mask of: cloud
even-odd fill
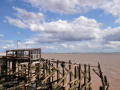
[[[101,25],[101,23],[97,23],[94,19],[90,19],[83,16],[79,16],[81,17],[75,19],[74,21],[70,22],[65,21],[61,20],[59,20],[55,22],[44,23],[40,26],[43,27],[43,30],[40,29],[41,32],[43,32],[45,32],[41,34],[41,33],[40,33],[38,37],[42,38],[43,36],[44,38],[43,39],[45,43],[46,39],[47,41],[47,43],[49,39],[50,42],[58,42],[71,41],[75,41],[90,40],[94,39],[99,38],[98,34],[100,34],[100,30],[99,28]],[[46,38],[45,40],[44,37],[45,39]]]
[[[34,7],[36,7],[40,9],[41,11],[41,7],[43,11],[44,10],[50,11],[56,13],[71,14],[81,13],[86,12],[90,10],[96,9],[100,9],[104,10],[105,13],[111,14],[116,17],[119,18],[114,22],[119,23],[120,23],[120,9],[119,4],[120,6],[120,0],[101,0],[103,1],[97,0],[26,0],[28,1],[24,0],[25,2],[29,3]]]
[[[28,40],[33,43],[28,44],[31,45],[33,45],[34,48],[34,45],[43,45],[42,47],[45,49],[52,50],[56,49],[57,52],[57,49],[61,50],[77,52],[81,51],[82,52],[91,51],[95,52],[114,51],[119,51],[120,45],[120,27],[113,28],[109,27],[105,29],[101,29],[101,23],[96,22],[94,19],[89,19],[85,17],[81,16],[81,17],[75,19],[74,21],[70,22],[59,20],[53,23],[54,22],[47,23],[47,26],[44,22],[45,26],[43,25],[44,30],[40,30],[40,34],[39,32],[34,38]],[[69,28],[64,29],[63,27],[67,26],[68,27],[72,29],[67,29]],[[43,43],[47,43],[48,46],[44,47],[44,45]],[[60,26],[59,28],[59,23],[57,22],[60,22]],[[62,27],[61,25],[61,21],[62,23],[63,26]],[[55,47],[53,48],[47,48],[49,47]],[[53,44],[56,43],[55,45]],[[50,23],[50,27],[49,25]],[[78,24],[78,28],[77,26]],[[61,27],[63,28],[60,28]],[[85,50],[87,51],[84,51]]]
[[[38,13],[29,12],[24,9],[19,8],[15,7],[12,8],[17,11],[17,12],[16,16],[21,19],[24,20],[22,19],[29,20],[29,22],[34,22],[32,23],[37,22],[44,20],[44,15],[41,13],[40,12]]]
[[[0,33],[0,37],[3,37],[5,35],[1,34]]]
[[[103,33],[103,39],[106,41],[120,41],[120,27],[113,28],[109,27],[110,28],[105,29]]]
[[[108,0],[103,0],[102,2],[97,0],[89,0],[91,1],[87,0],[45,0],[47,1],[43,0],[26,0],[28,1],[24,0],[24,1],[29,3],[33,6],[35,7],[44,9],[50,11],[60,13],[80,13],[82,9],[83,9],[87,8],[88,10],[88,7],[92,8],[96,8],[101,5],[106,1]]]
[[[23,22],[21,21],[23,20],[18,19],[14,19],[10,17],[6,17],[6,18],[10,24],[11,24],[17,27],[26,29],[27,27],[27,25]]]
[[[4,50],[11,49],[15,49],[15,46],[17,45],[13,44],[7,44],[3,46],[2,49],[6,49]]]
[[[10,48],[13,43],[13,40],[2,39],[4,38],[1,37],[4,37],[4,34],[0,34],[0,52],[6,50],[4,49],[9,49],[6,47],[9,47]]]
[[[76,13],[77,12],[76,9],[74,9],[77,2],[77,0],[26,0],[28,1],[24,0],[26,2],[30,3],[32,6],[37,7],[41,9],[41,8],[45,10],[48,10],[53,12],[66,13]]]
[[[8,16],[6,16],[6,18],[10,24],[14,25],[20,28],[26,29],[30,27],[29,26],[32,24],[33,26],[34,22],[36,24],[40,22],[44,21],[44,15],[41,13],[37,13],[29,12],[23,9],[15,7],[12,8],[18,12],[16,13],[15,14],[16,18],[12,18]],[[28,23],[30,24],[27,24]]]
[[[71,14],[83,12],[86,10],[92,9],[101,8],[101,6],[104,6],[102,5],[110,1],[111,2],[110,0],[102,0],[102,2],[97,0],[26,0],[28,1],[24,0],[25,2],[29,3],[34,7],[41,8],[45,10],[47,10],[53,12],[60,13]]]
[[[118,18],[116,20],[115,23],[120,23],[120,9],[119,4],[120,6],[120,0],[108,0],[105,5],[104,3],[101,7],[104,11],[111,14],[116,17]]]
[[[25,48],[27,44],[30,45],[32,45],[34,47],[42,47],[49,50],[53,49],[57,50],[58,49],[64,50],[65,49],[73,50],[77,51],[85,49],[88,50],[95,50],[99,48],[99,50],[102,49],[115,49],[120,47],[120,27],[117,27],[113,28],[109,27],[104,29],[102,29],[102,23],[98,22],[94,19],[85,17],[86,16],[80,16],[76,18],[72,21],[62,20],[60,19],[55,21],[45,22],[45,18],[43,14],[31,12],[26,11],[26,10],[14,7],[12,8],[18,12],[15,14],[16,18],[8,17],[6,17],[9,23],[17,27],[25,29],[30,30],[33,32],[37,32],[37,34],[32,38],[27,39],[26,42],[22,43],[25,45],[21,46]],[[88,3],[87,0],[85,5],[83,4],[81,5],[88,6],[94,3]],[[91,8],[97,8],[100,3],[102,2],[97,2],[99,3]],[[116,15],[117,17],[117,13],[112,15]],[[100,8],[104,8],[106,7],[102,7]],[[5,46],[8,47],[10,46]],[[51,44],[52,42],[52,46]],[[38,18],[40,19],[37,19]]]
[[[100,28],[102,24],[97,22],[96,20],[87,18],[88,17],[81,16],[77,18],[70,22],[69,22],[65,20],[59,20],[52,22],[46,22],[40,23],[42,22],[37,23],[39,22],[33,23],[29,22],[27,23],[23,23],[26,21],[22,20],[24,21],[20,22],[25,24],[18,24],[20,19],[16,19],[12,18],[13,21],[17,23],[10,23],[12,22],[8,18],[8,21],[9,23],[14,25],[20,28],[24,28],[24,29],[26,28],[32,31],[37,31],[38,33],[37,38],[34,38],[34,42],[35,41],[42,43],[47,43],[60,42],[71,41],[75,41],[90,40],[99,38],[101,37],[99,37],[101,33]]]
[[[49,43],[45,44],[37,42],[36,42],[33,44],[28,44],[28,46],[30,46],[34,48],[34,47],[37,48],[41,47],[43,52],[60,52],[58,53],[62,52],[66,53],[70,52],[68,53],[73,52],[106,52],[113,51],[111,52],[119,51],[120,49],[119,50],[120,46],[120,41],[110,41],[106,43],[102,42],[90,41],[87,41],[83,42],[68,42],[54,43],[56,44],[52,43],[53,44]]]
[[[102,24],[97,22],[95,19],[92,19],[82,16],[79,17],[70,22],[66,21],[68,20],[64,20],[58,19],[60,20],[48,22],[42,21],[44,17],[42,13],[39,17],[38,13],[29,12],[23,9],[18,8],[14,7],[13,8],[18,12],[15,15],[18,17],[16,18],[6,17],[9,23],[17,27],[25,29],[28,29],[35,32],[36,30],[38,33],[37,38],[34,38],[34,41],[42,43],[49,43],[58,42],[73,41],[77,41],[90,40],[94,39],[99,38],[101,31],[100,33],[100,28]],[[42,18],[39,18],[40,17]],[[40,19],[37,19],[38,18]]]
[[[16,26],[20,28],[27,29],[28,29],[35,32],[36,31],[39,33],[31,40],[34,40],[31,42],[47,43],[64,42],[69,41],[67,42],[78,41],[96,40],[100,41],[102,40],[106,42],[109,41],[119,41],[120,39],[119,35],[120,33],[120,27],[114,28],[107,28],[102,30],[101,27],[102,27],[102,23],[97,22],[95,19],[88,18],[84,16],[79,16],[81,17],[76,18],[72,21],[68,22],[69,21],[58,19],[60,20],[48,22],[42,21],[44,16],[42,14],[39,16],[38,13],[29,12],[25,10],[19,8],[15,8],[14,6],[14,9],[18,12],[15,15],[18,17],[16,18],[7,17],[8,22],[11,24]],[[40,20],[36,21],[37,17],[42,17],[40,19]]]
[[[118,20],[115,20],[115,23],[120,23],[120,16],[116,19]]]
[[[11,47],[13,43],[13,40],[0,39],[0,44],[1,42],[0,47],[0,51],[4,51],[6,49],[12,48]]]

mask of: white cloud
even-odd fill
[[[8,40],[0,39],[0,42],[3,43],[13,43],[13,40]]]
[[[120,27],[113,28],[109,27],[111,28],[102,29],[102,24],[98,22],[94,19],[88,18],[84,16],[81,16],[77,18],[72,21],[62,20],[60,19],[56,21],[46,22],[43,20],[45,19],[43,14],[42,13],[40,14],[26,11],[26,10],[14,7],[14,8],[17,12],[18,13],[14,15],[18,16],[15,18],[7,17],[8,22],[20,28],[28,29],[35,32],[36,30],[38,34],[34,37],[31,39],[27,39],[27,41],[22,44],[24,44],[23,47],[25,48],[27,44],[29,45],[33,45],[33,47],[36,47],[36,44],[38,47],[42,47],[48,49],[69,49],[76,50],[87,49],[91,50],[98,49],[107,49],[118,48],[120,47],[119,43],[120,39]],[[87,3],[90,1],[86,1],[86,5],[82,4],[82,5],[87,6],[88,6],[94,3]],[[97,8],[101,3],[102,2],[97,2],[99,3],[91,8]],[[55,45],[50,45],[50,43],[58,43]],[[44,47],[43,43],[47,43],[46,47],[45,45]],[[114,14],[112,15],[118,16],[118,14]],[[73,42],[69,44],[68,43],[68,42]],[[106,8],[104,7],[100,6],[102,7],[100,8]],[[105,10],[108,12],[110,12],[106,10],[108,9]],[[10,46],[5,46],[8,47]],[[37,19],[38,18],[40,19]],[[41,44],[43,45],[40,45]]]
[[[66,48],[69,46],[67,44],[62,43],[61,46],[64,46],[62,47]]]
[[[6,50],[9,49],[13,49],[14,48],[15,50],[15,44],[7,44],[2,47],[2,48]]]
[[[0,33],[0,37],[3,37],[5,35],[1,34]]]
[[[58,42],[72,41],[76,41],[89,40],[100,38],[101,33],[100,29],[101,25],[102,24],[95,21],[97,20],[87,18],[83,16],[79,16],[81,17],[76,18],[74,21],[70,22],[64,20],[60,20],[52,22],[37,23],[31,24],[32,23],[27,23],[28,29],[30,29],[32,31],[37,31],[39,32],[37,36],[36,37],[38,38],[34,38],[34,42],[35,41],[42,43]]]
[[[116,23],[120,23],[120,15],[115,22]]]
[[[28,1],[25,0],[25,2],[28,2],[32,4],[32,6],[37,7],[39,7],[41,9],[42,8],[46,10],[49,10],[53,12],[66,13],[76,13],[77,12],[76,9],[74,9],[77,2],[77,0],[26,0]]]
[[[23,22],[21,21],[23,20],[18,19],[14,19],[10,17],[6,17],[9,23],[16,26],[17,27],[26,29],[27,27],[27,25]]]
[[[84,42],[74,42],[76,43],[72,42],[65,42],[53,44],[54,43],[50,44],[45,44],[39,43],[37,42],[33,44],[29,44],[28,46],[32,46],[32,48],[36,47],[35,48],[39,47],[37,48],[41,47],[43,52],[45,51],[48,52],[65,52],[63,53],[67,52],[71,53],[69,52],[106,52],[111,50],[112,51],[119,51],[120,49],[119,50],[120,46],[120,41],[111,41],[107,43],[101,42],[90,41],[86,41]]]
[[[92,6],[88,3],[92,3],[88,0],[26,0],[28,1],[24,0],[26,2],[30,3],[32,6],[45,9],[46,10],[53,11],[51,12],[65,13],[76,13],[80,11],[78,11],[81,6],[82,9],[82,6],[87,6],[85,5],[89,6],[88,5]],[[94,3],[93,1],[92,4],[93,5],[95,5],[97,3],[99,2]],[[93,0],[95,1],[97,0]]]
[[[33,28],[30,26],[41,22],[44,21],[44,15],[41,13],[37,13],[29,12],[23,9],[15,7],[12,8],[18,12],[14,15],[16,15],[16,18],[12,18],[8,16],[6,16],[6,18],[10,24],[12,24],[20,28],[21,28],[25,29],[30,27]]]
[[[105,29],[103,32],[103,37],[105,41],[120,41],[120,27],[112,28],[108,27],[110,28]]]
[[[111,14],[116,17],[118,18],[116,20],[115,23],[120,23],[120,9],[119,4],[120,6],[120,0],[108,0],[108,1],[100,7],[106,12]]]
[[[10,49],[12,47],[13,41],[14,40],[10,40],[0,39],[0,51],[5,51],[3,50]]]
[[[42,8],[42,10],[47,10],[52,12],[59,13],[71,14],[85,12],[89,10],[97,9],[101,9],[105,11],[105,13],[107,13],[111,14],[116,17],[118,17],[118,20],[114,21],[117,23],[120,23],[120,9],[119,4],[120,6],[120,0],[101,0],[103,1],[99,0],[26,0],[28,1],[24,0],[26,2],[30,3],[31,5],[40,9]]]
[[[38,45],[38,46],[44,43],[47,43],[48,46],[44,47],[46,46],[40,46],[43,47],[45,49],[49,49],[47,50],[54,49],[52,50],[56,49],[57,51],[57,48],[59,53],[59,50],[67,51],[80,52],[78,51],[84,52],[84,50],[86,50],[85,53],[88,50],[89,51],[102,52],[112,50],[110,51],[114,51],[114,49],[117,49],[116,51],[118,51],[120,47],[120,27],[114,28],[107,28],[103,30],[100,29],[101,23],[100,26],[98,25],[97,29],[93,30],[94,28],[92,29],[93,31],[92,30],[91,32],[91,28],[89,32],[89,28],[87,25],[86,28],[87,32],[90,34],[86,34],[85,37],[90,38],[89,40],[87,40],[84,38],[84,33],[83,35],[82,31],[79,31],[79,28],[75,29],[66,31],[66,30],[61,31],[57,30],[53,32],[53,31],[50,32],[46,31],[42,33],[40,32],[37,36],[32,39],[29,40],[32,42],[34,42],[33,46],[34,48],[34,45]],[[92,40],[89,35],[93,35],[94,37],[93,39],[92,37]],[[56,43],[54,42],[60,42],[56,44],[52,44],[54,43]],[[72,23],[71,21],[72,25],[75,20],[76,21],[75,19]],[[76,26],[75,23],[73,26],[77,27]],[[53,48],[47,48],[49,47],[55,47]],[[55,23],[55,26],[52,27],[54,27],[57,26]],[[79,24],[80,26],[83,24]],[[85,29],[81,29],[84,31]],[[51,30],[50,27],[49,29]],[[81,37],[78,36],[80,35]],[[82,40],[84,41],[79,41]],[[76,30],[78,29],[78,31]],[[81,22],[81,19],[80,20]],[[74,42],[75,41],[77,42]],[[32,43],[31,44],[32,46]]]
[[[65,20],[60,20],[60,19],[56,21],[46,22],[41,22],[42,19],[41,19],[38,21],[35,20],[40,17],[38,16],[40,15],[36,14],[38,13],[30,14],[34,12],[28,12],[25,10],[19,8],[15,8],[14,6],[14,8],[17,12],[17,14],[14,14],[18,17],[15,19],[16,18],[7,17],[7,19],[9,23],[14,25],[20,28],[32,30],[30,31],[37,31],[39,32],[37,36],[36,37],[38,38],[34,38],[34,41],[42,43],[59,42],[71,41],[75,41],[90,40],[100,38],[100,34],[99,36],[100,33],[101,35],[100,28],[102,24],[97,22],[95,19],[92,19],[82,16],[79,17],[70,22],[69,22]],[[43,17],[44,16],[40,16],[41,17]]]
[[[46,43],[60,42],[71,41],[79,41],[94,40],[99,41],[103,40],[108,41],[119,41],[120,39],[119,35],[120,33],[120,27],[114,28],[107,28],[103,30],[101,30],[101,28],[102,24],[98,22],[94,19],[92,19],[82,16],[79,17],[70,22],[69,22],[65,20],[60,20],[60,19],[56,21],[46,22],[41,22],[42,19],[36,22],[36,19],[38,15],[34,13],[36,15],[29,14],[33,12],[28,12],[25,10],[18,8],[16,8],[14,7],[15,10],[17,10],[17,14],[16,14],[18,18],[16,19],[9,17],[7,17],[9,23],[14,25],[20,28],[29,29],[32,31],[38,31],[38,35],[34,38],[33,39],[32,44],[33,42]],[[35,22],[28,22],[32,20]]]
[[[120,41],[109,41],[109,44],[108,42],[105,46],[109,48],[116,49],[120,48]]]
[[[17,11],[17,12],[16,16],[21,19],[23,20],[24,19],[25,20],[29,20],[29,22],[34,23],[34,22],[38,22],[44,20],[44,15],[41,13],[40,12],[38,13],[29,12],[24,9],[18,8],[17,7],[13,7],[13,9]]]
[[[75,13],[79,13],[89,9],[92,9],[101,8],[101,6],[104,6],[102,5],[110,1],[111,2],[110,0],[102,0],[102,2],[99,0],[26,0],[28,1],[24,0],[24,1],[29,3],[33,6],[39,8],[43,8],[44,10],[48,10],[54,12],[60,13],[64,13],[68,14],[66,13],[70,14],[68,13],[72,14]]]

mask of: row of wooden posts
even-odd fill
[[[92,90],[92,84],[96,84],[92,82],[91,73],[91,71],[93,71],[98,75],[101,80],[102,86],[99,87],[99,90],[108,90],[109,88],[109,84],[107,80],[107,77],[103,75],[103,73],[101,70],[100,64],[98,62],[98,66],[92,66],[84,64],[85,65],[73,63],[71,61],[67,62],[57,60],[53,60],[43,59],[43,58],[39,60],[39,61],[31,63],[29,61],[26,65],[26,63],[20,63],[16,64],[20,66],[17,67],[14,67],[14,69],[10,70],[3,76],[1,73],[0,78],[0,89],[2,90],[4,90],[7,86],[8,90],[45,90]],[[9,79],[9,81],[5,82],[6,78],[7,75]],[[2,68],[1,67],[1,72],[5,71]],[[11,84],[13,84],[14,85],[10,87]],[[15,62],[13,59],[14,63],[12,64],[15,64]],[[2,78],[4,77],[5,79],[3,80]],[[19,68],[20,68],[21,66],[21,69],[16,69]],[[15,76],[14,77],[14,78],[11,77]],[[13,79],[10,79],[11,78]]]

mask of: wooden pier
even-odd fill
[[[0,90],[92,90],[92,84],[96,84],[92,82],[91,81],[92,77],[91,71],[95,71],[94,72],[98,77],[101,81],[101,85],[99,86],[99,90],[109,90],[109,84],[107,80],[107,78],[103,73],[101,69],[100,65],[98,62],[98,66],[92,66],[84,64],[84,65],[77,63],[72,63],[71,61],[67,62],[56,60],[50,60],[42,58],[41,57],[41,49],[28,49],[24,50],[12,50],[6,51],[6,57],[3,57],[0,61],[1,61],[0,72]]]

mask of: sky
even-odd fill
[[[120,0],[67,0],[1,0],[0,5],[0,52],[6,52],[4,51],[8,49],[27,48],[42,48],[42,52],[49,53],[81,53],[98,52],[96,53],[103,52],[120,52]]]

